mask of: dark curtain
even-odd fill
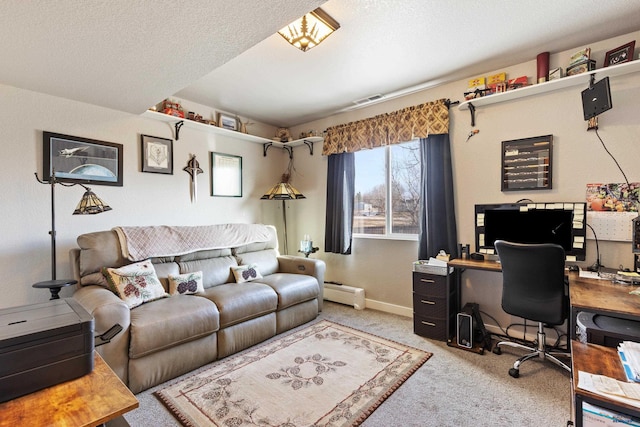
[[[422,202],[420,206],[419,259],[428,259],[435,256],[442,249],[454,258],[458,256],[453,180],[449,134],[436,134],[420,140],[421,168],[421,198]]]
[[[327,192],[326,205],[325,248],[325,252],[342,254],[346,255],[351,254],[355,182],[355,157],[354,153],[331,154],[328,158]]]

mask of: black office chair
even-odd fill
[[[564,269],[565,253],[561,246],[554,244],[521,244],[499,240],[494,243],[502,266],[503,282],[502,309],[512,315],[538,322],[537,339],[533,348],[510,341],[499,342],[494,349],[494,353],[501,354],[500,346],[510,346],[531,351],[517,360],[509,371],[511,377],[518,378],[520,365],[527,360],[536,357],[548,360],[570,372],[571,368],[555,356],[571,357],[567,352],[549,351],[545,341],[546,336],[544,331],[545,325],[562,325],[567,318],[569,309],[569,301]]]

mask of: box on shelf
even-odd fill
[[[569,76],[580,74],[597,69],[596,68],[596,60],[587,60],[582,62],[574,64],[570,66],[566,69],[566,75]]]
[[[512,90],[527,86],[528,86],[528,77],[526,76],[522,76],[512,79],[507,80],[507,90]]]

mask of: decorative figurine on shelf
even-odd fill
[[[288,142],[292,140],[290,132],[288,128],[278,128],[275,135],[276,139],[280,142],[284,143]]]
[[[237,120],[239,124],[239,130],[241,133],[248,134],[247,127],[247,126],[255,124],[254,123],[247,120],[248,121],[244,122],[238,117],[237,116]]]
[[[192,155],[191,159],[188,161],[187,165],[183,170],[187,172],[191,176],[190,184],[190,188],[191,202],[196,204],[197,200],[197,175],[204,172],[199,166],[199,162],[196,159],[196,155]]]

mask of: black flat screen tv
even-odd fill
[[[573,202],[561,203],[550,203],[483,204],[475,206],[475,227],[476,251],[490,255],[495,254],[494,244],[496,240],[503,240],[519,243],[555,243],[563,247],[568,261],[581,261],[585,259],[586,251],[586,203],[577,203]]]

